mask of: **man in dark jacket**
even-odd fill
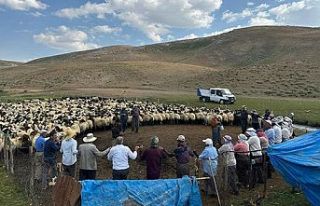
[[[134,106],[131,112],[132,118],[132,131],[136,131],[134,132],[138,133],[139,125],[140,110],[139,110],[138,106]]]
[[[60,144],[59,141],[59,134],[55,132],[56,133],[51,133],[50,138],[44,143],[43,158],[43,168],[42,173],[43,171],[42,178],[42,189],[46,189],[47,187],[47,180],[48,172],[51,171],[50,176],[51,178],[56,177],[56,155],[57,151],[59,151]]]
[[[248,112],[246,107],[244,106],[243,105],[241,112],[240,120],[242,132],[243,134],[245,133],[248,126]]]
[[[142,152],[142,154],[140,159],[143,161],[145,160],[147,165],[147,179],[158,179],[160,178],[161,168],[161,164],[162,160],[166,158],[167,156],[163,148],[161,147],[159,147],[159,138],[155,136],[153,138],[152,136],[151,143],[150,148],[149,148]]]
[[[194,157],[194,153],[193,152],[187,145],[185,141],[185,137],[183,135],[179,135],[177,139],[177,147],[174,151],[173,154],[168,154],[170,157],[175,156],[177,161],[176,168],[176,170],[177,178],[181,178],[185,175],[190,175],[190,167],[189,163],[192,157]]]
[[[120,119],[121,127],[121,131],[124,133],[127,127],[128,116],[128,112],[127,111],[125,108],[122,108],[120,112]]]

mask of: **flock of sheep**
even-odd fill
[[[129,116],[128,121],[129,126],[132,120],[131,110],[134,106],[138,106],[140,110],[140,125],[170,124],[208,124],[213,114],[217,114],[223,124],[232,124],[235,119],[235,115],[233,111],[227,110],[223,110],[219,108],[213,109],[209,109],[205,107],[190,107],[183,105],[159,104],[150,102],[119,100],[109,98],[91,97],[83,97],[81,98],[47,99],[43,100],[36,99],[32,100],[28,100],[18,103],[0,103],[0,126],[1,132],[0,137],[0,152],[3,148],[3,139],[4,135],[10,135],[10,139],[15,148],[21,148],[27,142],[34,144],[36,139],[42,130],[50,131],[54,129],[61,132],[62,136],[73,134],[77,135],[96,130],[102,130],[110,128],[114,120],[118,117],[121,109],[124,108],[128,111]]]

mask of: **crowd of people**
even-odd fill
[[[203,140],[204,148],[200,155],[188,145],[185,135],[180,135],[176,138],[177,143],[176,147],[172,152],[160,146],[160,140],[156,135],[150,138],[150,147],[136,146],[133,151],[123,143],[125,140],[124,133],[127,127],[126,122],[129,115],[125,110],[120,113],[120,119],[114,122],[118,130],[116,131],[112,130],[112,135],[114,139],[114,143],[112,147],[107,148],[103,151],[99,151],[94,143],[97,138],[92,133],[88,133],[83,139],[83,143],[78,146],[77,142],[74,138],[75,134],[70,133],[60,141],[61,137],[59,132],[55,131],[50,132],[43,130],[35,143],[35,174],[34,178],[41,183],[43,189],[47,189],[49,176],[48,175],[50,170],[50,178],[57,176],[56,165],[56,158],[59,151],[62,155],[62,159],[63,175],[67,175],[76,178],[76,166],[78,161],[79,175],[79,180],[96,179],[97,165],[97,157],[105,157],[112,162],[112,179],[117,180],[126,180],[130,171],[129,159],[146,162],[146,179],[160,179],[162,163],[167,158],[175,157],[176,161],[176,177],[180,178],[186,175],[191,175],[192,165],[196,159],[201,166],[203,176],[208,178],[204,189],[206,193],[215,195],[217,191],[217,186],[214,178],[217,173],[219,167],[224,168],[222,177],[227,179],[229,190],[233,195],[239,195],[239,187],[251,189],[258,183],[262,183],[272,176],[272,166],[267,155],[266,150],[270,145],[277,144],[288,140],[293,137],[292,120],[289,118],[272,117],[266,113],[263,117],[262,124],[254,124],[252,119],[252,128],[247,128],[247,124],[241,122],[241,127],[242,133],[235,137],[228,135],[224,135],[221,139],[222,124],[214,114],[211,119],[212,137]],[[138,132],[138,128],[133,123],[132,132]],[[132,117],[139,115],[138,108],[137,111],[133,110]],[[222,161],[218,164],[219,156]],[[246,113],[246,108],[243,108],[243,112]],[[256,111],[252,111],[256,114],[260,118]]]

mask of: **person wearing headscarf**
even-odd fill
[[[235,157],[234,151],[234,147],[232,141],[232,137],[228,135],[226,135],[223,137],[224,143],[218,150],[219,154],[221,154],[224,159],[224,167],[227,167],[227,173],[222,176],[225,177],[225,175],[227,175],[228,183],[230,189],[232,194],[237,195],[239,195],[238,183],[238,179],[236,171],[236,165],[237,163]]]
[[[216,193],[215,187],[213,179],[217,172],[218,160],[218,154],[216,149],[213,145],[213,143],[212,139],[208,138],[202,141],[205,143],[205,148],[199,156],[199,161],[201,162],[203,170],[203,176],[206,177],[212,177],[206,182],[205,189],[206,193],[209,195],[215,195]]]
[[[161,170],[161,164],[162,162],[167,156],[163,148],[159,146],[159,138],[156,136],[155,136],[151,138],[151,143],[149,148],[142,152],[140,159],[140,160],[145,161],[146,161],[147,173],[147,179],[158,179],[160,178]]]
[[[262,150],[266,150],[269,146],[268,138],[267,137],[264,131],[262,130],[264,129],[258,129],[257,132],[257,136],[259,137],[260,141],[260,143]]]
[[[272,128],[272,124],[271,120],[265,120],[263,124],[264,126],[264,131],[266,136],[268,140],[269,145],[271,145],[275,144],[275,143],[276,139],[275,141],[276,136],[275,135],[275,131],[273,127]]]
[[[250,155],[251,163],[251,168],[252,168],[250,172],[251,172],[249,176],[250,176],[250,181],[249,185],[250,189],[254,188],[256,183],[258,182],[261,183],[263,182],[262,169],[262,151],[259,138],[256,134],[256,130],[252,128],[248,128],[245,133],[245,134],[248,138],[248,140],[247,142],[249,146]]]
[[[239,179],[239,182],[246,188],[248,185],[248,177],[250,166],[249,161],[249,147],[247,142],[247,138],[244,134],[240,134],[238,137],[238,141],[236,145],[234,147],[235,154],[237,165],[236,170],[237,168],[237,175]]]

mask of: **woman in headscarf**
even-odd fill
[[[231,190],[232,194],[237,195],[239,195],[239,190],[237,185],[238,183],[238,179],[236,171],[236,161],[234,153],[234,147],[232,141],[232,137],[228,135],[226,135],[223,137],[224,143],[218,150],[219,154],[220,154],[223,156],[224,160],[224,165],[222,166],[226,167],[227,170],[228,184]],[[222,175],[225,177],[226,174]]]
[[[242,183],[243,186],[246,187],[248,186],[248,172],[250,167],[249,160],[249,147],[247,142],[247,138],[244,134],[240,134],[238,137],[238,141],[236,145],[234,147],[235,154],[237,165],[237,175],[239,179],[239,182]]]

